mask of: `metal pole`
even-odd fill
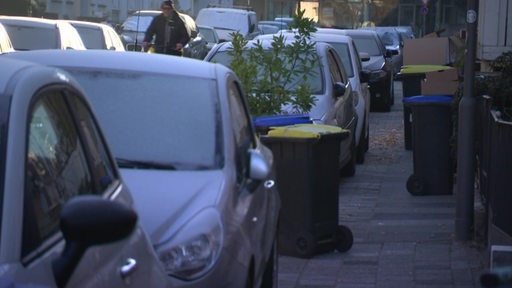
[[[456,203],[456,215],[455,224],[456,240],[462,241],[472,239],[472,233],[474,205],[475,147],[475,128],[476,100],[474,95],[475,55],[476,53],[478,0],[468,0],[467,7],[466,23],[467,35],[467,43],[464,62],[464,72],[463,95],[459,104],[458,126],[457,159]]]

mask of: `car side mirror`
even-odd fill
[[[52,262],[53,273],[58,287],[64,287],[87,249],[92,246],[118,241],[129,236],[135,229],[138,217],[135,211],[131,208],[119,202],[112,201],[98,196],[87,195],[74,197],[66,203],[61,211],[60,220],[60,227],[66,243],[62,254]]]
[[[269,176],[270,172],[270,165],[260,151],[252,149],[248,150],[249,156],[249,178],[250,178],[254,180],[264,180]]]
[[[371,72],[367,70],[362,70],[362,72],[361,70],[359,74],[360,82],[361,83],[368,83],[369,81]]]
[[[386,49],[386,53],[385,56],[389,58],[390,57],[392,57],[394,55],[398,55],[398,50],[392,49]]]
[[[118,34],[121,34],[123,31],[123,26],[120,24],[115,24],[114,29]]]
[[[346,90],[346,88],[344,84],[340,82],[336,82],[333,86],[333,93],[335,98],[341,97],[345,94]]]
[[[366,52],[360,52],[359,55],[360,59],[362,62],[366,62],[370,60],[370,55]]]

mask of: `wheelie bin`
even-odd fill
[[[402,67],[402,68],[395,79],[402,82],[402,88],[403,102],[407,97],[422,96],[421,82],[425,79],[426,73],[430,72],[448,70],[454,67],[438,65],[407,65]],[[412,133],[411,135],[412,120],[411,109],[404,104],[403,111],[404,142],[405,150],[412,150]]]
[[[276,170],[276,180],[281,199],[281,206],[278,236],[278,250],[280,254],[290,256],[302,258],[310,258],[317,254],[333,251],[346,252],[353,246],[353,236],[351,230],[346,226],[338,224],[339,171],[338,162],[341,140],[347,138],[351,133],[336,126],[308,124],[298,124],[281,127],[271,127],[268,134],[260,137],[263,143],[273,151]]]
[[[412,115],[412,132],[413,174],[408,178],[406,186],[408,191],[413,195],[430,195],[451,194],[453,183],[453,170],[450,139],[452,135],[452,118],[453,116],[452,105],[453,98],[445,95],[430,95],[428,96],[415,96],[404,99],[404,104],[411,109]]]

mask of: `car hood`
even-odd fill
[[[150,237],[153,244],[157,244],[174,234],[184,223],[204,208],[214,206],[220,195],[224,180],[222,170],[192,171],[175,171],[140,169],[122,169],[121,174],[133,196],[135,207],[138,213],[141,224]]]
[[[312,96],[315,98],[315,104],[308,113],[309,117],[313,120],[314,123],[321,124],[327,124],[331,125],[332,123],[325,117],[328,117],[328,113],[333,107],[335,102],[332,97],[324,95],[313,94]],[[288,104],[289,105],[283,105],[281,109],[284,112],[288,114],[295,114],[300,113],[294,109],[292,105]]]
[[[384,65],[385,61],[383,57],[384,56],[370,56],[370,57],[369,61],[366,61],[362,62],[362,65],[365,70],[373,71],[382,69],[382,68]]]

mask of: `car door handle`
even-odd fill
[[[125,264],[121,266],[120,270],[120,274],[122,278],[125,278],[129,276],[135,272],[137,268],[137,262],[135,259],[131,258],[127,258]]]

